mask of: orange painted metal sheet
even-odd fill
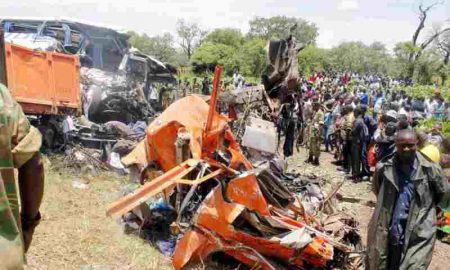
[[[211,129],[208,134],[204,134],[209,109],[209,105],[201,98],[197,96],[188,96],[177,101],[172,104],[158,117],[151,123],[147,129],[147,161],[157,161],[160,166],[165,170],[171,169],[176,165],[175,160],[175,148],[174,143],[176,138],[177,132],[176,128],[183,128],[191,135],[190,144],[191,155],[195,159],[205,157],[211,157],[212,153],[217,149],[225,150],[222,145],[224,134],[228,134],[226,138],[230,141],[230,146],[238,151],[239,147],[229,129],[228,122],[228,118],[216,112],[213,116],[212,121]]]
[[[230,181],[227,187],[227,195],[232,201],[246,206],[249,210],[256,211],[260,214],[266,216],[270,215],[268,205],[258,185],[256,177],[253,172],[248,174],[234,179]]]
[[[199,162],[194,160],[188,160],[178,166],[171,169],[171,170],[147,183],[133,193],[127,195],[115,202],[109,207],[107,211],[107,215],[114,218],[118,218],[143,203],[148,199],[153,196],[165,190],[171,191],[176,184],[176,180],[181,179],[185,176],[195,168]]]
[[[14,97],[22,106],[25,113],[34,114],[56,114],[71,111],[75,112],[80,110],[81,106],[80,91],[79,58],[76,56],[57,53],[33,50],[17,45],[5,43],[6,64],[8,87]]]
[[[277,269],[267,259],[273,259],[295,268],[322,267],[333,258],[333,246],[322,236],[314,233],[306,232],[309,238],[302,248],[296,248],[287,244],[281,244],[281,239],[286,236],[285,232],[297,232],[301,229],[305,232],[308,227],[301,222],[273,210],[273,206],[269,206],[260,188],[251,164],[244,156],[227,123],[227,117],[220,115],[201,98],[196,96],[190,96],[177,101],[170,106],[148,127],[145,143],[147,162],[157,162],[166,173],[146,184],[138,190],[115,203],[108,213],[114,217],[118,217],[153,195],[165,189],[173,188],[175,184],[184,185],[196,185],[211,179],[219,180],[221,184],[210,190],[196,211],[194,218],[190,220],[191,227],[178,242],[173,257],[173,264],[176,269],[181,269],[190,261],[204,259],[214,252],[222,251],[232,256],[252,268],[267,270]],[[177,166],[175,144],[180,130],[190,135],[190,150],[193,159]],[[197,180],[189,179],[187,171],[194,166],[203,162],[218,169]],[[215,160],[216,149],[231,154],[231,160],[225,164]],[[261,222],[261,227],[255,225],[253,234],[240,226],[241,222],[248,222],[250,226],[256,222]],[[143,148],[142,144],[139,151],[134,152],[130,162],[142,160]],[[236,176],[228,182],[230,175]],[[208,121],[210,128],[205,128]],[[265,236],[254,236],[260,234]]]
[[[308,265],[316,267],[324,266],[328,261],[333,259],[333,247],[322,238],[317,236],[312,236],[312,242],[308,244],[302,249],[296,249],[292,247],[283,245],[279,241],[260,237],[256,237],[245,232],[234,228],[233,223],[240,214],[244,211],[248,211],[244,205],[234,202],[226,202],[223,197],[222,188],[219,186],[207,196],[198,210],[197,215],[194,221],[194,226],[202,228],[208,231],[207,235],[211,238],[208,245],[213,245],[215,241],[224,242],[228,242],[230,246],[236,246],[238,249],[244,247],[248,250],[253,250],[263,256],[279,259],[301,268],[305,267]],[[182,245],[177,245],[174,260],[176,269],[180,269],[186,265],[181,262],[187,262],[193,259],[209,255],[210,249],[206,254],[193,256],[193,258],[189,258],[193,253],[192,252],[184,253],[183,250],[186,246],[186,242]],[[241,261],[252,266],[264,264],[258,256],[251,255],[240,251],[236,253],[237,249],[230,249],[222,246],[221,250],[227,253],[230,251],[230,255],[240,257]],[[242,181],[247,180],[249,183],[247,189],[254,185],[258,185],[249,178],[245,178],[238,179],[233,188],[228,188],[227,196],[233,201],[232,197],[236,197],[229,192],[236,188],[242,187]],[[203,238],[200,244],[194,239],[180,241],[194,241],[188,245],[194,247],[198,247],[205,243]],[[261,193],[261,199],[253,198],[243,203],[247,204],[253,201],[264,200]],[[270,265],[266,265],[263,269],[271,269]],[[242,201],[241,194],[237,197]],[[251,189],[258,190],[257,186]],[[297,226],[298,230],[303,226]],[[244,255],[245,259],[241,259]]]
[[[186,232],[177,244],[177,248],[174,253],[172,262],[177,269],[181,269],[183,267],[191,260],[199,261],[200,259],[204,259],[214,251],[220,250],[220,246],[217,245],[212,241],[205,235],[198,231],[194,229]]]

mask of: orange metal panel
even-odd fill
[[[279,259],[283,261],[289,262],[299,267],[305,266],[305,261],[311,265],[317,267],[324,266],[328,261],[333,259],[333,247],[320,236],[314,236],[313,241],[304,248],[299,250],[289,246],[281,245],[279,241],[260,237],[256,237],[234,228],[232,224],[239,215],[245,209],[243,205],[233,202],[229,203],[224,200],[222,189],[219,185],[215,190],[208,195],[198,210],[194,226],[199,226],[213,232],[218,238],[223,239],[232,243],[253,249],[261,254],[261,255]],[[252,194],[248,200],[241,198],[241,202],[247,204],[263,199],[255,198],[263,195],[256,192]],[[247,188],[258,184],[252,183],[251,178],[239,178],[234,184],[242,187],[244,180],[250,181]],[[237,198],[233,194],[232,189],[228,188],[227,194],[234,202]],[[302,223],[297,226],[293,226],[292,230],[302,228]],[[257,186],[252,189],[257,191]],[[235,194],[241,196],[241,194]],[[233,179],[230,184],[234,181]]]
[[[245,206],[250,210],[256,211],[262,215],[269,216],[270,214],[267,203],[259,187],[256,177],[254,173],[248,173],[248,174],[241,176],[230,181],[227,187],[227,194],[230,199],[234,202],[241,204]]]
[[[69,110],[76,111],[81,109],[79,73],[79,58],[76,56],[58,53],[38,51],[12,44],[6,42],[5,47],[8,87],[12,94],[23,107],[25,113],[42,114],[55,114],[59,111],[65,111]]]
[[[172,190],[176,183],[176,180],[181,179],[195,168],[200,161],[190,159],[186,161],[178,166],[170,170],[164,174],[143,185],[142,187],[138,189],[133,193],[127,195],[115,202],[109,207],[107,211],[107,215],[114,218],[118,218],[143,203],[151,197],[165,190]]]

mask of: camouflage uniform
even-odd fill
[[[319,159],[320,155],[321,133],[321,132],[324,121],[324,114],[321,108],[318,111],[314,112],[314,114],[311,123],[310,131],[309,148],[309,155]]]
[[[0,84],[0,189],[0,269],[22,269],[24,262],[23,242],[22,241],[19,209],[18,192],[16,186],[14,174],[14,168],[19,168],[31,158],[39,149],[41,145],[41,136],[38,130],[30,125],[21,108],[11,96],[8,90],[4,85]]]

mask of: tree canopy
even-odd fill
[[[281,16],[273,16],[275,17],[265,18],[259,17],[252,19],[249,23],[250,27],[249,36],[253,37],[257,37],[265,40],[276,39],[282,39],[286,38],[291,34],[296,38],[297,42],[307,44],[315,41],[318,35],[318,29],[316,25],[312,23],[300,18]]]
[[[259,77],[266,63],[265,47],[270,39],[286,38],[292,34],[300,45],[307,46],[298,54],[299,69],[300,73],[306,75],[316,72],[325,71],[356,72],[360,73],[383,74],[396,78],[410,78],[414,81],[423,84],[448,81],[450,72],[450,31],[443,27],[438,27],[421,43],[418,38],[425,22],[424,16],[434,5],[430,7],[419,7],[419,25],[411,41],[400,41],[389,51],[382,42],[375,42],[371,44],[365,44],[361,42],[344,42],[331,49],[318,48],[315,44],[318,33],[318,29],[316,25],[301,18],[281,16],[276,16],[267,18],[257,17],[249,21],[249,33],[242,33],[240,29],[230,28],[222,28],[212,29],[209,33],[196,23],[183,20],[177,21],[177,38],[168,33],[151,37],[131,32],[130,43],[143,52],[155,56],[164,62],[168,62],[180,66],[194,65],[196,72],[211,70],[218,64],[223,65],[226,73],[230,74],[237,68],[244,76]]]
[[[176,51],[174,47],[174,37],[169,33],[165,33],[162,35],[151,37],[147,36],[146,34],[140,35],[134,32],[129,32],[130,37],[129,41],[132,46],[137,48],[141,51],[146,54],[151,55],[159,59],[160,61],[167,62],[173,61],[173,56],[175,55]]]
[[[227,28],[219,28],[214,30],[208,34],[205,40],[207,42],[227,45],[236,48],[240,47],[244,42],[244,38],[240,30],[239,29]]]

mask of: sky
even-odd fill
[[[120,30],[132,30],[152,36],[168,32],[175,34],[176,21],[180,18],[198,23],[204,28],[210,30],[220,27],[228,27],[239,28],[245,33],[249,30],[248,21],[255,17],[266,17],[280,15],[299,17],[316,24],[320,30],[317,40],[318,47],[330,48],[337,45],[343,41],[361,41],[367,44],[377,41],[383,42],[388,48],[392,48],[396,42],[410,40],[414,31],[418,24],[418,13],[417,8],[420,0],[215,0],[95,0],[18,0],[12,1],[0,0],[0,18],[32,17],[37,18],[67,18],[111,27]],[[450,0],[440,0],[444,2],[430,12],[426,27],[430,30],[433,25],[438,25],[443,23],[450,24]],[[430,3],[436,0],[421,0],[426,3]],[[426,37],[426,31],[422,38]]]

